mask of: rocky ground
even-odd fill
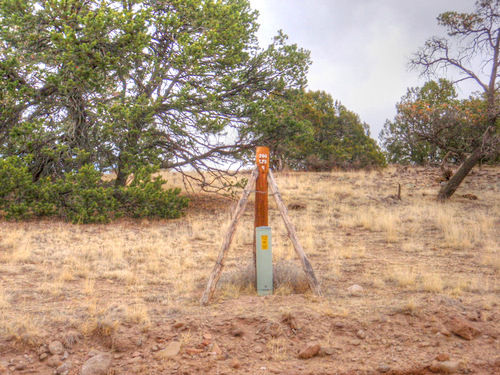
[[[77,374],[87,375],[102,374],[221,374],[245,373],[256,374],[412,374],[451,373],[500,374],[498,318],[496,314],[485,314],[443,297],[430,298],[423,314],[414,314],[386,309],[386,313],[357,320],[349,317],[327,317],[308,308],[314,303],[314,297],[295,296],[289,297],[272,296],[268,297],[244,297],[234,302],[226,302],[193,316],[182,316],[177,319],[167,318],[146,333],[124,325],[107,337],[84,337],[77,332],[59,332],[47,337],[40,346],[28,347],[13,340],[2,341],[2,373]],[[255,305],[269,305],[265,317],[257,313]],[[363,299],[365,290],[345,298]],[[286,312],[278,308],[279,304],[289,306]],[[239,305],[235,314],[235,302]]]
[[[307,246],[306,231],[316,228],[318,233],[307,253],[321,283],[322,293],[319,297],[310,292],[294,293],[294,288],[281,285],[272,296],[260,297],[249,287],[239,279],[224,277],[212,304],[202,308],[198,304],[220,245],[220,238],[202,234],[204,226],[193,221],[185,234],[183,221],[155,223],[145,222],[82,227],[58,223],[1,223],[2,250],[6,255],[0,261],[1,298],[0,303],[0,374],[80,374],[84,375],[129,374],[314,374],[500,374],[500,294],[498,256],[500,169],[477,170],[455,199],[454,212],[480,212],[485,224],[476,228],[482,235],[455,243],[445,243],[446,233],[429,224],[429,212],[422,208],[421,198],[429,208],[435,206],[431,196],[437,188],[434,170],[392,170],[363,177],[363,183],[350,174],[318,174],[306,176],[309,186],[321,186],[317,194],[313,190],[293,192],[299,177],[281,177],[285,200],[294,203],[291,213]],[[103,242],[95,259],[87,254],[81,264],[65,260],[71,253],[76,258],[97,234],[114,238],[112,230],[128,238],[119,247],[131,247],[155,237],[155,250],[172,235],[189,237],[179,247],[194,254],[213,248],[210,255],[190,263],[185,258],[175,270],[171,260],[159,265],[167,270],[159,272],[154,264],[123,253],[119,259],[102,251],[111,243]],[[222,225],[227,216],[214,218],[217,212],[230,210],[231,201],[203,196],[196,198],[187,216]],[[392,229],[362,224],[364,216],[351,223],[355,210],[366,212],[372,209],[380,215],[400,210],[396,222],[396,238],[392,238]],[[17,232],[34,239],[29,243],[35,250],[22,257],[9,253],[9,233]],[[249,238],[239,238],[227,263],[228,273],[245,272],[239,261],[248,247]],[[72,240],[83,245],[58,258]],[[71,276],[54,275],[54,269],[65,269],[71,263]],[[126,264],[117,269],[103,263],[103,258]],[[394,198],[398,181],[403,187],[402,199]],[[180,248],[172,243],[165,244],[167,254]],[[54,237],[56,233],[66,230],[74,237]],[[330,186],[337,192],[329,197],[322,192]],[[463,221],[453,224],[464,230]],[[276,209],[272,208],[271,217],[276,220]],[[304,226],[312,216],[319,218]],[[251,206],[247,215],[251,222]]]

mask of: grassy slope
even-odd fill
[[[0,353],[6,358],[14,358],[26,350],[34,359],[40,343],[63,338],[74,330],[83,333],[86,338],[69,351],[76,363],[84,361],[87,349],[97,347],[109,351],[119,335],[145,342],[139,347],[132,345],[114,360],[115,373],[178,371],[188,373],[230,371],[230,359],[238,358],[243,369],[252,373],[266,366],[285,373],[318,373],[322,371],[372,371],[382,362],[402,371],[421,371],[438,354],[445,351],[464,368],[491,374],[499,351],[500,255],[500,168],[485,168],[474,171],[450,202],[444,205],[434,201],[439,186],[434,180],[439,171],[430,169],[398,169],[391,167],[381,172],[294,173],[278,175],[278,183],[286,203],[303,203],[306,209],[290,211],[303,245],[322,284],[323,295],[292,294],[293,287],[281,282],[273,297],[257,298],[247,275],[251,254],[253,213],[250,206],[238,230],[214,304],[207,308],[199,308],[198,303],[218,253],[232,202],[219,197],[196,196],[184,219],[163,222],[125,221],[108,225],[77,226],[58,222],[0,223]],[[300,284],[294,252],[276,208],[271,204],[270,223],[272,227],[275,262],[286,265],[281,270]],[[180,340],[184,351],[199,344],[207,333],[213,336],[225,355],[216,357],[209,355],[213,341],[201,355],[188,355],[163,363],[151,359],[156,345],[167,345],[170,340]],[[466,317],[481,329],[482,335],[473,342],[442,334],[448,318],[455,315]],[[328,355],[308,361],[296,360],[296,351],[306,342],[318,340]],[[362,285],[365,291],[362,297],[349,296],[347,288],[353,284]],[[52,373],[46,365],[35,360],[31,366],[40,373]],[[138,349],[145,361],[129,364],[128,358]],[[230,334],[236,325],[245,331],[241,340]],[[402,200],[393,199],[399,182],[402,187]],[[477,194],[477,201],[461,197],[467,193]],[[368,336],[361,340],[356,334],[361,328]],[[175,184],[179,184],[178,176],[167,176]],[[279,333],[268,332],[274,324]]]

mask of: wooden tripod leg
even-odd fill
[[[320,288],[313,269],[298,239],[297,234],[288,214],[288,211],[279,191],[277,184],[271,171],[269,171],[269,185],[270,189],[286,227],[288,235],[292,242],[295,250],[301,262],[311,289],[315,294],[320,295]]]
[[[233,238],[239,221],[243,214],[250,195],[254,189],[258,173],[257,167],[255,167],[248,181],[236,208],[234,215],[223,242],[222,247],[215,265],[211,274],[205,291],[199,303],[204,306],[208,304],[213,296],[216,287],[221,275],[225,259]]]

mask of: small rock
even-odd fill
[[[429,367],[429,370],[434,373],[438,373],[440,371],[440,367],[438,362],[434,361],[433,361]]]
[[[363,339],[367,338],[366,337],[366,333],[362,330],[359,330],[356,334],[358,338]]]
[[[449,330],[455,334],[467,340],[471,340],[480,335],[482,333],[471,324],[471,323],[464,319],[457,316],[455,316],[447,321],[446,325]]]
[[[134,357],[128,360],[128,363],[132,364],[141,362],[143,359],[143,358],[139,356],[140,357]]]
[[[447,354],[446,354],[440,353],[442,354],[438,354],[435,358],[436,360],[441,362],[446,361],[450,359],[450,356]]]
[[[215,341],[212,348],[212,352],[214,352],[217,356],[221,356],[222,355],[222,351],[218,344]]]
[[[104,353],[103,353],[95,349],[93,349],[89,351],[88,355],[89,357],[93,357],[100,354],[106,354]]]
[[[26,364],[21,362],[22,363],[17,363],[19,364],[15,365],[15,370],[20,371],[21,371],[27,368]]]
[[[48,356],[48,354],[46,353],[41,353],[39,357],[40,361],[41,361],[45,360]]]
[[[301,359],[308,359],[313,357],[317,355],[321,348],[320,344],[316,342],[310,342],[312,343],[308,343],[306,347],[299,351],[298,358]]]
[[[47,361],[46,364],[51,367],[59,367],[62,362],[59,355],[54,355],[47,359]]]
[[[446,361],[439,363],[439,367],[440,371],[446,374],[451,374],[459,372],[460,364],[459,362],[453,361]]]
[[[131,338],[127,335],[123,334],[117,334],[112,336],[112,349],[117,352],[124,352],[133,350],[135,347],[135,345]]]
[[[159,350],[159,349],[158,345],[153,345],[151,348],[152,352],[153,350],[154,352]]]
[[[46,345],[43,345],[39,347],[37,351],[37,354],[40,355],[44,353],[48,353],[48,349]]]
[[[63,344],[59,341],[54,341],[50,343],[48,347],[49,351],[52,355],[62,355],[64,352],[64,348]]]
[[[335,325],[336,328],[340,329],[344,328],[344,323],[340,322],[336,322]]]
[[[205,334],[204,333],[203,338],[207,340],[212,340],[212,338],[213,338],[211,334]]]
[[[141,357],[141,353],[137,351],[133,353],[132,356],[133,358],[137,357]]]
[[[263,348],[259,345],[258,345],[254,347],[254,351],[257,353],[261,353],[263,352]]]
[[[180,342],[175,341],[171,341],[168,346],[164,349],[155,353],[155,355],[154,355],[157,360],[161,360],[174,357],[179,354],[181,346]]]
[[[94,356],[87,360],[83,366],[81,371],[81,375],[108,375],[111,365],[111,356],[106,353],[101,353],[103,354],[98,354]]]
[[[351,286],[350,286],[347,291],[348,291],[349,295],[354,296],[360,296],[363,294],[364,290],[360,285],[355,284]]]
[[[174,328],[179,328],[184,326],[185,325],[184,322],[177,322],[174,324]]]
[[[239,369],[241,366],[240,362],[237,358],[233,358],[230,363],[230,367],[234,368],[235,369]]]
[[[56,374],[61,375],[68,374],[72,367],[72,365],[71,361],[66,361],[58,367],[57,366],[56,373]]]
[[[242,329],[236,328],[232,330],[231,331],[232,336],[236,337],[240,337],[244,335],[244,331]]]
[[[274,374],[280,374],[281,372],[281,370],[274,368],[270,368],[268,369],[269,371],[270,372]]]
[[[321,351],[323,351],[326,356],[333,356],[335,353],[335,349],[330,347],[328,348],[322,348]]]
[[[444,327],[440,329],[439,333],[447,337],[450,337],[451,336],[451,332],[446,328],[444,328]]]
[[[188,348],[185,350],[187,354],[192,355],[196,355],[201,353],[205,351],[202,349],[190,348]]]
[[[390,366],[386,364],[380,364],[377,369],[378,372],[382,373],[386,373],[390,371]]]

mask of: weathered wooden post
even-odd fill
[[[260,295],[272,294],[272,260],[271,229],[268,225],[268,179],[272,194],[282,217],[295,250],[301,262],[309,284],[312,291],[319,295],[320,291],[319,285],[311,265],[300,243],[295,229],[291,221],[273,175],[269,169],[269,149],[265,147],[256,147],[256,164],[241,197],[223,242],[222,247],[213,270],[208,281],[206,289],[200,301],[200,305],[207,305],[211,299],[221,275],[225,260],[239,221],[244,213],[246,204],[254,186],[255,186],[255,210],[253,254],[256,278],[256,287]],[[257,227],[259,232],[259,267],[261,271],[259,288],[257,280],[257,244],[256,238]]]
[[[253,251],[254,265],[256,265],[256,251],[255,228],[260,227],[268,227],[268,183],[269,161],[269,147],[256,147],[256,163],[258,170],[255,192],[255,210],[254,233],[254,244]]]

